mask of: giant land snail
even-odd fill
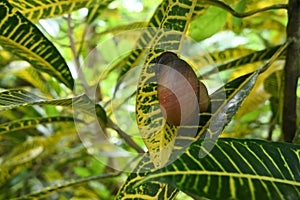
[[[199,113],[206,112],[209,110],[210,104],[210,98],[206,86],[200,81],[198,79],[194,71],[189,64],[185,61],[179,58],[175,53],[169,52],[164,52],[157,58],[155,68],[155,73],[157,81],[157,87],[158,99],[163,116],[169,124],[177,126],[192,125],[198,124],[199,120]]]

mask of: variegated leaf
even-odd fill
[[[103,7],[107,7],[108,4],[112,2],[112,0],[79,0],[81,1],[75,0],[77,1],[69,0],[48,0],[44,1],[36,0],[30,0],[26,1],[22,0],[9,0],[9,3],[16,8],[28,19],[33,21],[37,21],[37,20],[46,18],[50,18],[63,15],[64,14],[70,13],[81,8],[95,6],[95,5]]]
[[[158,57],[160,52],[168,50],[175,52],[180,52],[183,39],[193,15],[195,9],[197,5],[196,2],[192,1],[175,2],[171,1],[170,2],[164,1],[158,8],[149,23],[150,27],[159,27],[144,32],[138,42],[138,51],[133,52],[136,57],[131,57],[134,61],[139,56],[141,51],[150,44],[150,47],[146,60],[139,78],[139,83],[136,96],[136,118],[140,132],[154,162],[156,167],[163,166],[168,159],[169,156],[172,149],[172,142],[176,134],[177,128],[168,124],[166,124],[161,114],[161,111],[158,104],[156,86],[156,79],[152,63],[154,63],[155,58]],[[123,70],[127,71],[130,67],[128,64]],[[161,19],[159,21],[158,15]]]
[[[2,112],[6,110],[24,106],[43,105],[49,105],[56,106],[71,107],[75,104],[76,109],[81,109],[86,112],[91,113],[95,110],[95,106],[89,98],[85,95],[80,95],[72,98],[56,99],[52,99],[50,100],[36,95],[25,90],[17,89],[13,89],[15,90],[11,90],[5,91],[0,93],[0,112]]]
[[[47,73],[61,82],[65,84],[68,88],[72,89],[73,87],[74,81],[70,71],[64,59],[59,52],[55,47],[42,33],[36,26],[24,17],[17,9],[12,6],[5,0],[0,0],[0,45],[30,63],[37,69]]]
[[[219,139],[218,141],[207,139],[198,141],[192,144],[188,150],[177,160],[164,168],[150,173],[139,182],[145,184],[149,181],[157,181],[169,184],[197,198],[202,197],[213,199],[243,199],[247,200],[256,199],[282,199],[291,200],[298,199],[300,195],[300,146],[287,143],[279,143],[256,140],[228,139]],[[215,147],[212,150],[205,147],[204,142],[209,143]],[[200,151],[206,152],[206,157],[199,157]],[[139,183],[134,186],[139,188]]]
[[[47,117],[41,118],[29,119],[17,120],[1,124],[0,125],[0,135],[3,134],[10,132],[22,130],[27,129],[33,127],[37,127],[35,126],[45,124],[52,123],[50,124],[55,123],[72,122],[77,121],[79,120],[72,118],[74,117],[66,116],[57,116],[53,117]]]

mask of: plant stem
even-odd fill
[[[204,2],[210,5],[213,5],[223,9],[227,11],[233,15],[234,16],[240,18],[248,17],[258,13],[267,11],[271,10],[280,9],[287,9],[288,5],[286,4],[276,4],[269,6],[265,7],[255,10],[253,10],[243,13],[238,12],[233,9],[225,3],[221,1],[211,0],[201,0]],[[198,0],[198,4],[199,2],[199,0]]]
[[[85,78],[82,70],[80,65],[78,53],[75,46],[75,40],[74,42],[73,32],[71,14],[68,14],[67,20],[68,28],[68,35],[70,42],[70,47],[72,51],[74,58],[76,68],[78,76],[84,89],[88,96],[90,95],[90,88]]]
[[[145,152],[139,145],[134,142],[135,141],[131,139],[129,135],[128,135],[124,132],[110,119],[108,119],[108,126],[114,129],[119,135],[119,136],[125,140],[127,144],[137,151],[139,153],[145,153]]]
[[[295,135],[297,125],[296,124],[296,102],[297,98],[296,94],[298,75],[299,77],[298,63],[298,59],[300,43],[300,0],[290,0],[288,6],[288,13],[287,36],[287,40],[291,42],[287,49],[286,57],[286,61],[284,69],[284,98],[283,113],[282,130],[285,142],[292,142]]]

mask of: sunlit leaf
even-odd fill
[[[149,23],[150,27],[158,27],[161,29],[149,29],[148,34],[147,31],[143,33],[138,43],[138,47],[139,51],[135,51],[135,55],[139,56],[140,51],[144,51],[143,49],[148,46],[151,45],[139,79],[139,84],[136,95],[136,118],[140,132],[145,143],[156,166],[161,166],[165,163],[172,148],[171,142],[174,138],[176,134],[176,127],[170,125],[165,123],[163,117],[159,116],[161,112],[158,104],[156,86],[156,80],[152,63],[154,63],[155,58],[158,57],[160,52],[167,50],[180,53],[182,46],[180,42],[184,38],[184,34],[187,30],[189,23],[192,19],[192,16],[197,5],[195,2],[184,1],[184,2],[177,4],[174,3],[170,4],[163,2],[157,9]],[[123,68],[123,72],[132,67],[128,65]],[[169,152],[165,151],[163,155],[161,150],[166,148],[167,147]],[[158,17],[164,19],[159,21]],[[173,23],[175,19],[177,23]],[[164,37],[160,37],[163,33]]]
[[[16,8],[27,18],[34,21],[45,18],[50,18],[63,15],[64,14],[70,13],[84,7],[91,7],[96,5],[102,7],[106,7],[113,0],[83,0],[79,1],[65,0],[44,1],[36,0],[22,1],[24,0],[9,0],[9,3]]]
[[[14,53],[18,56],[32,64],[32,66],[41,71],[45,72],[54,77],[71,89],[73,88],[74,81],[70,71],[64,59],[59,52],[55,47],[42,33],[35,25],[28,20],[19,12],[6,1],[2,0],[0,3],[0,45],[6,49]]]
[[[34,87],[39,89],[42,93],[47,95],[50,96],[49,87],[45,82],[46,80],[41,77],[37,71],[37,70],[31,67],[28,67],[24,69],[17,72],[16,73],[17,76],[27,81],[34,86]]]
[[[209,37],[221,30],[224,26],[226,22],[227,15],[228,13],[224,10],[220,8],[212,6],[213,7],[208,8],[206,12],[191,23],[190,34],[191,38],[192,38],[197,41],[200,41]]]
[[[251,113],[249,112],[254,111],[260,107],[265,104],[266,100],[268,100],[271,96],[267,89],[266,84],[266,82],[273,73],[275,73],[274,71],[278,72],[279,69],[283,67],[283,62],[278,62],[273,64],[270,68],[263,73],[260,74],[253,89],[243,104],[241,108],[238,112],[237,115],[237,119],[241,118],[244,114]],[[273,91],[277,93],[277,95],[279,95],[282,88],[278,85],[277,85],[279,80],[280,75],[278,73],[277,82],[277,83],[273,81],[269,82],[268,86],[274,86]],[[278,112],[280,109],[278,111],[278,106],[276,109]],[[238,71],[240,70],[235,70]]]
[[[58,123],[71,122],[78,121],[72,117],[66,116],[56,116],[54,117],[49,117],[30,119],[16,120],[9,122],[1,124],[0,125],[0,135],[5,133],[22,130],[27,129],[32,127],[36,127],[38,125],[53,123]]]
[[[54,99],[47,99],[36,95],[25,90],[17,89],[13,89],[15,90],[11,90],[5,91],[0,93],[0,112],[2,112],[6,110],[24,106],[43,105],[61,106],[66,107],[72,107],[73,104],[75,104],[77,109],[81,109],[84,111],[89,112],[93,112],[94,108],[94,105],[89,98],[85,95],[80,95],[72,98]]]
[[[146,22],[133,22],[135,23],[125,24],[127,25],[122,25],[108,29],[100,33],[99,35],[101,35],[101,36],[105,34],[117,34],[124,31],[133,30],[147,27],[148,23]],[[139,39],[135,36],[137,35],[132,35],[132,37],[136,37],[133,39]]]

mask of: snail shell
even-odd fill
[[[155,72],[157,80],[158,85],[157,86],[158,98],[161,110],[164,117],[169,124],[177,126],[182,125],[198,125],[199,121],[199,117],[198,113],[207,111],[209,107],[210,101],[208,93],[206,88],[204,84],[199,81],[195,73],[188,63],[183,60],[178,58],[177,54],[170,52],[164,52],[158,57],[157,62],[155,66]]]

